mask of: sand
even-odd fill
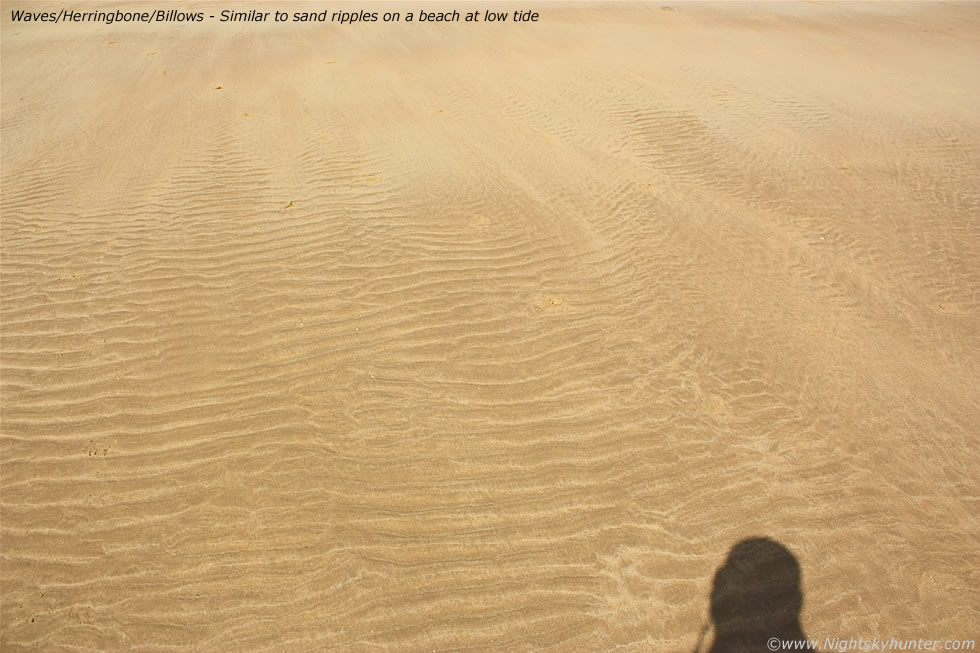
[[[674,3],[588,6],[541,4],[536,25],[374,24],[28,25],[2,14],[2,437],[0,441],[1,650],[419,651],[689,651],[709,648],[734,623],[709,616],[712,594],[732,597],[765,577],[802,602],[798,626],[812,638],[975,638],[980,609],[977,505],[980,413],[980,4]],[[734,546],[761,537],[775,573],[718,574]]]

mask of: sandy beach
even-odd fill
[[[0,650],[12,651],[733,651],[757,613],[788,615],[769,631],[827,638],[980,640],[980,505],[980,3],[671,2],[636,4],[160,4],[181,11],[444,11],[535,9],[537,23],[309,23],[256,21],[134,24],[14,22],[11,10],[62,5],[4,2],[0,25]],[[158,8],[151,3],[98,5],[99,10]]]

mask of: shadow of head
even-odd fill
[[[772,650],[766,645],[773,637],[782,640],[806,640],[799,621],[803,602],[800,565],[794,555],[778,542],[768,538],[752,538],[740,542],[731,549],[725,563],[716,573],[711,598],[711,617],[714,624],[715,637],[711,653],[740,653]]]

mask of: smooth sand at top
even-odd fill
[[[793,553],[803,572],[802,628],[812,637],[975,638],[980,606],[977,521],[980,340],[980,4],[673,3],[585,8],[543,5],[536,25],[25,25],[2,16],[2,230],[1,649],[16,650],[692,651],[707,620],[713,577],[733,545],[750,536],[769,536]]]

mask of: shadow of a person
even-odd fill
[[[803,602],[800,565],[794,555],[782,545],[772,539],[759,537],[743,540],[732,548],[724,565],[716,572],[711,598],[711,616],[714,626],[714,640],[709,653],[749,653],[793,650],[815,652],[815,648],[809,645],[799,620]]]

